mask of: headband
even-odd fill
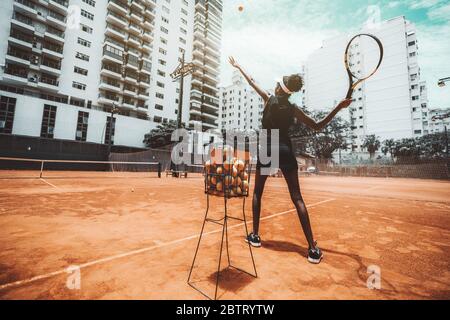
[[[282,89],[286,94],[292,94],[295,92],[290,91],[286,85],[284,83],[283,79],[278,79],[276,80]]]

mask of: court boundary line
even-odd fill
[[[94,260],[73,266],[80,268],[78,270],[95,265],[100,264],[135,255],[176,244],[194,239],[199,238],[201,234],[196,234],[190,236],[148,247],[141,248],[118,254]],[[39,275],[26,279],[12,282],[0,285],[0,290],[19,286],[35,282],[39,280],[47,279],[56,276],[66,273],[71,273],[68,268],[63,269],[56,271]],[[259,220],[266,220],[296,211],[296,209],[291,209],[263,217]],[[305,206],[308,208],[312,208],[336,200],[334,197]],[[222,228],[217,229],[203,234],[204,236],[216,233],[222,232]],[[238,223],[227,228],[229,229],[233,229],[244,225],[244,223]],[[247,224],[252,225],[251,220]]]
[[[60,189],[60,188],[51,183],[47,181],[43,178],[40,178],[38,179],[49,185],[53,187],[53,188]]]

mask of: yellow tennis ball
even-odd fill
[[[217,178],[213,176],[212,178],[211,176],[211,184],[216,185],[217,183]]]
[[[226,173],[230,172],[232,170],[233,166],[232,162],[227,160],[226,160],[223,165],[223,167]]]
[[[233,177],[237,177],[238,175],[238,171],[236,167],[234,166],[233,165],[231,172],[231,173]]]
[[[238,160],[236,163],[236,165],[238,169],[239,172],[243,171],[245,168],[245,164],[242,160]]]
[[[242,185],[242,189],[245,191],[243,192],[248,192],[249,186],[249,184],[247,180],[243,180]]]
[[[217,182],[216,189],[217,191],[222,192],[223,190],[223,183],[221,182]]]
[[[242,179],[244,180],[248,180],[248,173],[246,172],[242,172],[241,175]]]

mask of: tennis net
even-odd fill
[[[0,157],[0,178],[85,178],[134,177],[161,177],[161,162],[117,161],[95,161],[63,160],[34,159]]]

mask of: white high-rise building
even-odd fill
[[[448,109],[435,109],[429,110],[428,117],[428,121],[429,133],[431,134],[436,133],[440,133],[444,132],[447,127],[447,130],[450,130],[450,108],[446,108]]]
[[[403,17],[398,17],[381,23],[378,28],[360,31],[371,33],[379,37],[384,46],[384,60],[378,72],[371,78],[362,84],[354,93],[355,102],[341,115],[351,123],[352,129],[352,151],[361,151],[361,145],[367,135],[375,134],[383,140],[389,138],[403,138],[420,136],[427,133],[427,108],[426,87],[425,83],[420,81],[420,69],[418,63],[418,43],[415,26]],[[351,35],[343,35],[324,42],[322,47],[311,55],[305,63],[305,95],[304,104],[309,108],[318,110],[329,109],[335,105],[344,98],[348,87],[348,80],[344,64],[344,52]],[[360,46],[358,56],[370,55],[364,47]]]
[[[179,93],[179,82],[173,82],[170,75],[178,65],[183,51],[187,62],[193,59],[194,31],[201,27],[212,25],[213,13],[207,21],[198,21],[196,10],[203,14],[205,9],[199,8],[195,1],[184,0],[5,0],[0,2],[0,84],[1,105],[0,110],[0,133],[27,136],[83,141],[97,143],[109,143],[110,113],[113,108],[118,110],[112,123],[112,142],[116,145],[143,147],[143,139],[145,134],[162,122],[175,121],[177,117]],[[191,119],[191,76],[187,76],[184,83],[183,108],[182,121],[188,124]],[[207,11],[216,13],[212,8],[215,2],[210,0]],[[208,82],[213,92],[218,83]],[[205,59],[211,55],[206,50]],[[209,30],[205,37],[211,37]],[[221,20],[221,10],[217,14]],[[216,55],[220,58],[217,47]],[[219,33],[222,25],[218,25]]]
[[[222,14],[223,6],[221,0],[195,0],[195,14],[194,29],[193,52],[193,62],[196,66],[196,70],[192,77],[191,98],[191,103],[189,123],[190,128],[202,125],[202,130],[218,129],[219,104],[219,92],[218,88],[220,69],[220,53],[222,22]]]
[[[246,130],[259,130],[261,126],[261,120],[264,104],[262,99],[247,82],[239,72],[236,69],[233,74],[232,82],[231,86],[220,88],[220,96],[219,129],[231,130],[234,129],[245,131]]]

